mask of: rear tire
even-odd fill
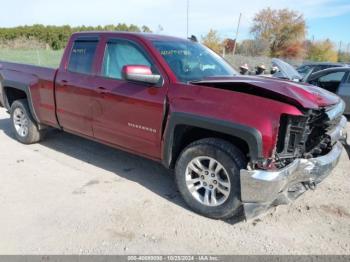
[[[183,150],[176,164],[175,173],[176,183],[181,194],[186,203],[196,212],[207,217],[217,219],[227,219],[232,217],[237,214],[241,207],[240,194],[240,170],[246,168],[246,160],[242,152],[236,147],[225,140],[213,138],[207,138],[195,142],[191,144]]]
[[[10,110],[11,114],[12,126],[17,140],[24,144],[31,144],[39,142],[43,136],[43,131],[39,131],[37,124],[33,118],[30,112],[27,100],[24,99],[14,101],[12,105]]]

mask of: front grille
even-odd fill
[[[293,158],[298,157],[299,151],[303,151],[303,145],[305,144],[307,136],[309,132],[309,128],[307,126],[307,117],[299,117],[283,116],[281,119],[281,124],[277,146],[277,154],[280,159]]]
[[[342,115],[340,110],[342,107],[337,105],[329,110],[324,109],[322,110],[312,110],[308,112],[303,116],[293,116],[285,115],[281,118],[279,134],[277,142],[275,158],[275,162],[277,166],[282,167],[288,164],[297,158],[311,158],[321,156],[326,154],[332,149],[332,141],[327,133],[335,128],[341,120]]]

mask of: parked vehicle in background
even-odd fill
[[[341,97],[344,101],[346,105],[345,114],[350,115],[350,67],[343,65],[345,64],[325,63],[315,63],[315,65],[332,65],[333,67],[313,73],[311,69],[303,78],[299,73],[294,67],[280,59],[273,58],[272,61],[272,66],[278,67],[278,72],[272,75],[273,77],[282,79],[286,79],[291,81],[308,83],[322,88],[328,91],[336,94]],[[339,67],[340,64],[343,67]]]
[[[302,80],[302,76],[299,73],[294,67],[282,60],[277,58],[273,58],[272,61],[272,67],[277,68],[276,72],[271,76],[273,77],[282,79],[291,80],[289,81],[299,82]]]
[[[213,52],[196,42],[173,37],[150,34],[108,32],[74,33],[67,45],[59,69],[53,69],[12,63],[0,62],[0,101],[11,113],[11,121],[16,139],[25,144],[37,143],[42,139],[47,128],[52,127],[72,133],[161,162],[166,168],[175,169],[175,181],[186,203],[195,211],[211,218],[221,219],[233,217],[243,205],[246,218],[254,217],[272,206],[288,203],[319,183],[329,175],[338,162],[346,139],[346,119],[343,115],[345,104],[339,97],[325,90],[305,84],[264,77],[239,76],[226,62]]]
[[[350,115],[350,67],[334,67],[317,72],[308,76],[304,81],[308,83],[322,88],[338,95],[344,100],[346,105],[345,114]]]
[[[296,69],[301,76],[304,77],[307,75],[310,75],[319,71],[329,68],[339,67],[343,67],[346,66],[345,64],[341,63],[323,62],[314,62],[310,63],[306,63],[302,65]]]

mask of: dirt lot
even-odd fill
[[[217,221],[208,219],[195,214],[188,209],[177,192],[173,182],[172,174],[153,162],[71,135],[56,131],[50,132],[45,140],[40,144],[26,146],[14,141],[8,115],[0,109],[0,254],[7,254],[169,254],[310,254],[350,254],[350,162],[344,154],[339,165],[330,177],[313,192],[308,192],[291,205],[281,207],[259,220],[239,223],[233,225],[233,221]]]

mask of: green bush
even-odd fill
[[[141,32],[151,32],[151,30],[146,26],[139,27],[133,24],[129,25],[122,23],[116,25],[98,26],[96,27],[88,26],[70,27],[69,25],[61,26],[46,26],[38,24],[31,26],[22,26],[11,28],[0,28],[0,43],[7,43],[10,41],[14,41],[17,39],[35,39],[39,42],[47,44],[51,49],[55,50],[59,50],[64,48],[71,34],[75,32],[90,31],[118,31]],[[29,45],[28,48],[32,48]]]

